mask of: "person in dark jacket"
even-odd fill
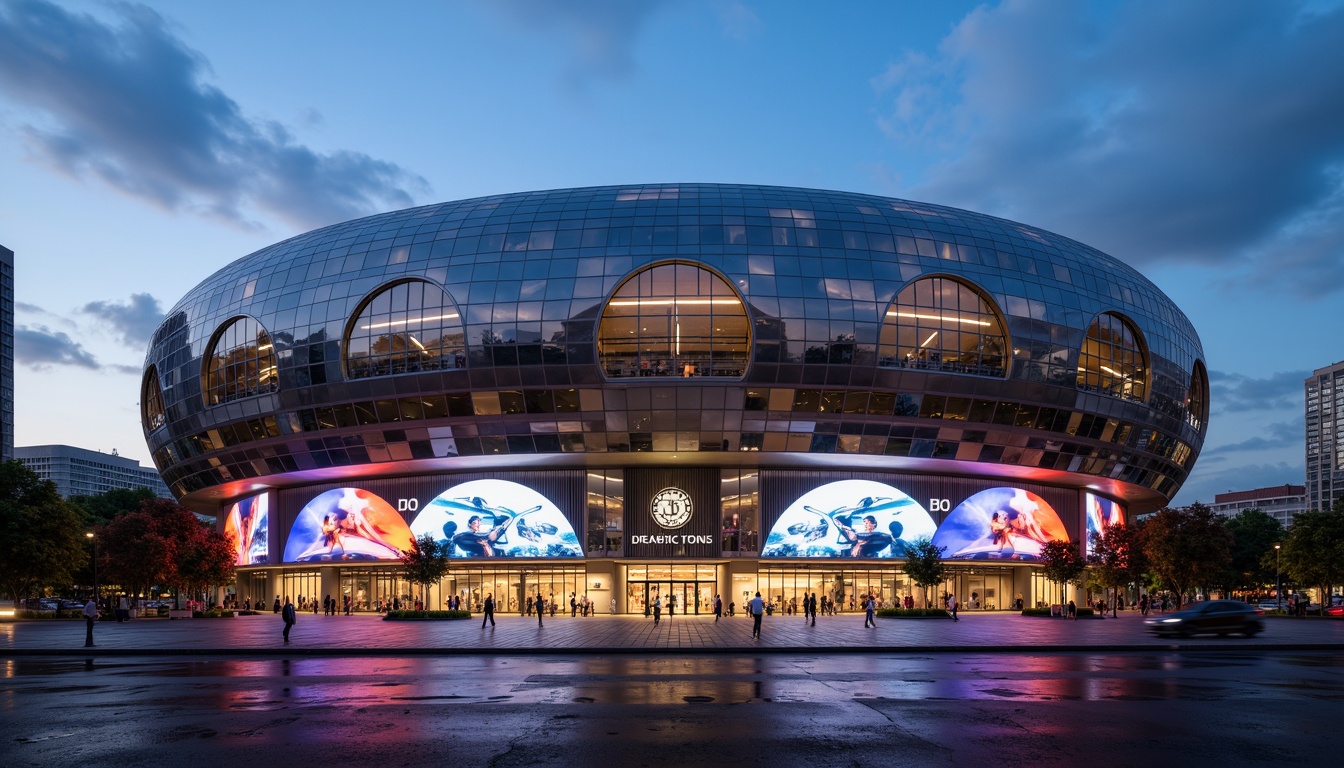
[[[492,595],[487,595],[483,604],[483,618],[482,629],[486,626],[487,620],[492,628],[495,626],[494,612],[495,604]]]
[[[542,621],[545,611],[545,598],[538,592],[534,602],[538,620],[538,627],[542,626]]]
[[[290,633],[296,621],[297,612],[292,602],[287,597],[281,613],[284,626],[283,635],[283,640],[287,645],[290,641]]]

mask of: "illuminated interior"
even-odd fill
[[[461,368],[466,366],[464,335],[460,315],[451,298],[439,286],[423,281],[408,281],[395,284],[372,296],[360,309],[347,334],[345,349],[348,378],[360,378]]]
[[[1004,377],[1006,373],[1005,362],[1006,337],[1002,320],[990,302],[970,285],[948,277],[930,277],[910,283],[898,295],[887,311],[880,338],[879,357],[883,366],[926,369],[986,376]]]
[[[608,303],[600,321],[598,340],[599,360],[608,377],[695,376],[740,378],[745,372],[750,353],[750,326],[744,305],[728,283],[710,271],[690,264],[662,264],[639,272],[623,283]]]
[[[1202,431],[1203,427],[1207,420],[1208,410],[1208,383],[1207,374],[1201,361],[1196,361],[1192,372],[1187,403],[1187,421],[1196,429]]]
[[[1077,384],[1079,388],[1140,401],[1146,400],[1146,356],[1140,344],[1138,333],[1126,320],[1112,313],[1106,313],[1098,316],[1089,328],[1079,358]]]
[[[145,375],[144,380],[141,401],[143,405],[142,421],[147,432],[155,430],[164,425],[166,418],[157,370],[151,366]]]
[[[205,381],[205,400],[208,405],[217,405],[262,394],[274,392],[278,389],[277,360],[270,336],[256,319],[244,316],[233,320],[217,333],[206,356],[208,365]]]

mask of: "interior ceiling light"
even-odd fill
[[[361,326],[361,329],[370,329],[399,326],[415,323],[422,323],[436,320],[455,319],[459,317],[459,313],[451,313],[437,316],[404,319],[366,325]]]
[[[887,315],[903,318],[911,318],[929,320],[934,320],[942,322],[949,322],[986,327],[993,325],[987,321],[952,316],[934,315],[919,313],[903,312],[896,310],[889,310]]]
[[[621,307],[632,306],[709,305],[736,305],[740,303],[735,299],[730,299],[675,298],[673,299],[645,299],[613,300],[608,305]]]

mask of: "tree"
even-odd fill
[[[174,559],[176,573],[182,587],[192,594],[209,591],[211,587],[228,584],[234,579],[236,553],[230,539],[218,531],[204,526],[198,526],[195,533],[189,540],[179,543]]]
[[[30,595],[35,587],[70,583],[72,573],[87,561],[87,541],[82,517],[79,512],[60,497],[53,482],[42,480],[19,461],[0,462],[0,581],[16,602]]]
[[[449,569],[450,543],[437,541],[431,534],[425,534],[412,541],[411,549],[403,551],[400,558],[406,580],[421,586],[421,601],[425,602],[425,593],[428,586],[437,583],[445,576]]]
[[[173,545],[161,534],[152,515],[145,511],[137,511],[119,516],[95,531],[102,545],[99,551],[101,568],[110,582],[119,583],[133,599],[146,593],[155,585],[165,583]]]
[[[70,497],[68,501],[83,512],[91,525],[105,524],[120,515],[136,511],[146,502],[156,499],[155,494],[147,488],[140,487],[132,489],[113,489],[97,495],[79,495]]]
[[[1079,584],[1086,569],[1086,563],[1079,552],[1076,544],[1066,541],[1054,540],[1042,545],[1040,555],[1042,569],[1047,578],[1059,584],[1061,589],[1061,605],[1064,601],[1064,587],[1069,584]]]
[[[1132,529],[1122,525],[1103,525],[1102,530],[1092,534],[1090,544],[1090,553],[1086,563],[1093,568],[1093,575],[1102,588],[1118,590],[1136,579],[1137,575],[1131,563],[1131,554],[1135,548],[1136,535]],[[1111,601],[1113,617],[1117,608],[1117,599]]]
[[[1331,511],[1315,511],[1297,514],[1289,528],[1281,549],[1282,567],[1299,583],[1313,586],[1320,590],[1322,609],[1328,606],[1333,587],[1344,582],[1344,499],[1337,500]]]
[[[924,537],[909,543],[906,548],[906,560],[902,569],[915,585],[924,589],[925,595],[925,608],[930,607],[929,592],[930,588],[943,582],[945,569],[942,559],[942,554],[946,548],[934,546],[930,538]]]
[[[1258,590],[1275,579],[1272,558],[1268,568],[1264,565],[1265,555],[1273,555],[1273,545],[1283,540],[1284,532],[1279,521],[1258,509],[1248,509],[1227,520],[1225,524],[1232,537],[1230,569],[1225,579],[1229,587],[1235,590]]]
[[[1183,603],[1186,595],[1197,587],[1217,583],[1220,574],[1224,574],[1231,561],[1232,535],[1207,506],[1196,502],[1186,509],[1162,509],[1146,520],[1144,531],[1144,552],[1150,563],[1152,571],[1158,575],[1164,586],[1175,594],[1178,606]]]

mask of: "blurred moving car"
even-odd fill
[[[1145,625],[1158,636],[1188,637],[1197,634],[1214,634],[1224,636],[1237,633],[1252,637],[1264,630],[1263,611],[1240,601],[1226,600],[1214,600],[1195,604],[1177,612],[1151,617],[1145,620]]]

